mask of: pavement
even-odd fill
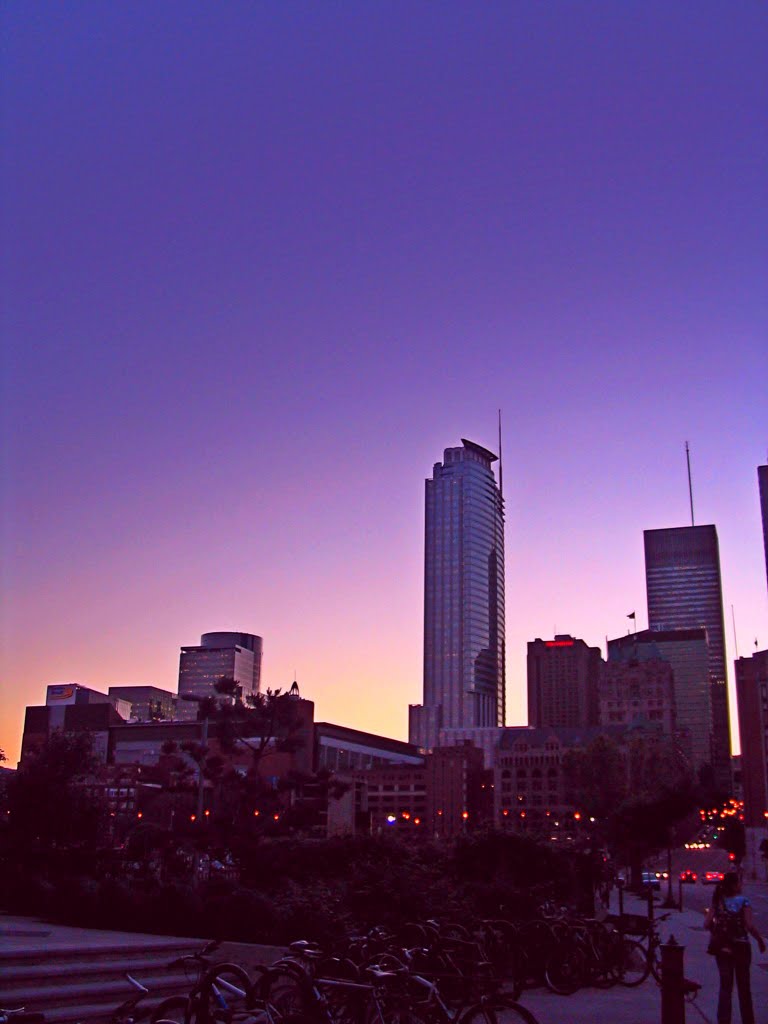
[[[595,1024],[603,1021],[624,1024],[661,1024],[661,991],[650,976],[643,984],[635,988],[615,987],[608,990],[584,989],[569,996],[558,996],[543,988],[526,990],[520,1001],[534,1013],[540,1024]],[[663,942],[673,936],[676,942],[684,946],[684,976],[700,983],[703,987],[694,1003],[686,1002],[686,1022],[715,1024],[718,980],[714,959],[706,954],[708,934],[704,929],[702,909],[672,910],[669,918],[659,926]],[[109,946],[139,947],[143,943],[157,943],[163,937],[67,927],[22,917],[0,916],[0,951],[9,952],[45,948],[52,952],[69,947],[79,948]],[[757,1024],[768,1024],[768,954],[759,954],[753,942],[752,987]],[[221,952],[249,968],[259,963],[272,963],[283,951],[282,947],[237,943],[228,943]],[[747,882],[744,892],[757,900],[768,898],[768,882]],[[641,914],[645,912],[645,900],[625,892],[624,912]],[[733,1022],[740,1020],[735,993]],[[167,937],[168,945],[188,940]],[[617,912],[615,891],[611,911]]]

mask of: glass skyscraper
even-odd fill
[[[477,444],[462,438],[462,447],[445,449],[443,463],[435,463],[432,479],[426,480],[425,533],[425,582],[423,703],[409,708],[409,741],[428,750],[438,745],[440,729],[493,727],[504,724],[505,698],[504,522],[503,499],[492,468],[496,455]]]
[[[646,579],[649,629],[653,631],[705,628],[707,637],[712,719],[712,765],[716,783],[729,791],[731,783],[730,762],[730,736],[719,547],[715,525],[705,525],[651,530],[644,531]]]

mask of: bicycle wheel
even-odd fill
[[[478,1007],[486,1014],[490,1013],[494,1022],[501,1020],[508,1022],[511,1016],[513,1021],[521,1021],[525,1024],[539,1024],[538,1020],[530,1010],[511,997],[497,994],[489,1005]],[[474,1024],[482,1024],[482,1019],[478,1017]],[[472,1007],[467,1013],[471,1012],[476,1008]],[[464,1017],[460,1024],[464,1024]]]
[[[177,1024],[188,1024],[190,1005],[190,998],[183,996],[174,996],[165,999],[158,1004],[152,1012],[149,1019],[149,1024],[159,1024],[160,1021],[173,1021]]]
[[[489,1005],[475,1004],[462,1013],[457,1024],[498,1024],[498,1020],[494,1009]]]
[[[281,1016],[309,1013],[314,1002],[310,981],[306,973],[300,973],[292,967],[279,967],[268,970],[259,981],[259,993],[262,999],[276,1009]]]
[[[638,942],[625,938],[622,945],[619,967],[619,983],[627,987],[633,987],[639,985],[647,978],[650,971],[650,964],[648,960],[646,949]]]
[[[584,984],[586,961],[584,953],[576,947],[570,946],[564,946],[555,949],[546,962],[544,973],[545,982],[548,988],[556,994],[569,995],[575,992]]]

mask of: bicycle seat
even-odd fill
[[[290,943],[289,949],[293,952],[308,956],[319,956],[324,955],[322,950],[316,943],[306,940],[298,940]]]

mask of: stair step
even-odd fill
[[[9,991],[4,983],[4,998],[12,997],[14,1005],[23,1005],[31,1012],[42,1011],[47,1013],[48,1007],[77,1006],[84,1003],[115,1008],[120,1003],[130,998],[136,991],[124,977],[117,975],[111,979],[93,982],[85,982],[74,976],[68,985],[60,981],[49,984],[32,983],[27,986]],[[169,975],[165,974],[138,979],[148,988],[151,997],[164,998],[169,995],[189,993],[190,983],[180,974]],[[149,996],[140,1005],[143,1009]]]
[[[94,1003],[82,1003],[78,1005],[74,1005],[53,1007],[45,1010],[46,1024],[75,1024],[86,1021],[90,1024],[108,1024],[112,1012],[117,1004],[109,1005]],[[156,997],[148,998],[139,1005],[140,1016],[142,1020],[146,1020],[149,1014],[167,995]]]
[[[199,940],[176,940],[154,941],[147,943],[117,943],[102,945],[87,942],[74,946],[38,946],[20,950],[0,950],[0,968],[4,973],[26,965],[53,960],[60,963],[69,963],[81,961],[105,961],[117,959],[145,960],[162,959],[169,961],[186,953],[198,950],[202,944]]]
[[[181,978],[187,978],[182,967],[171,968],[172,957],[160,959],[155,958],[139,959],[131,957],[122,959],[71,961],[64,963],[48,958],[44,961],[3,970],[3,993],[9,993],[19,987],[27,987],[34,982],[54,981],[61,979],[81,978],[90,981],[122,976],[127,972],[141,980],[147,973],[175,975]]]

